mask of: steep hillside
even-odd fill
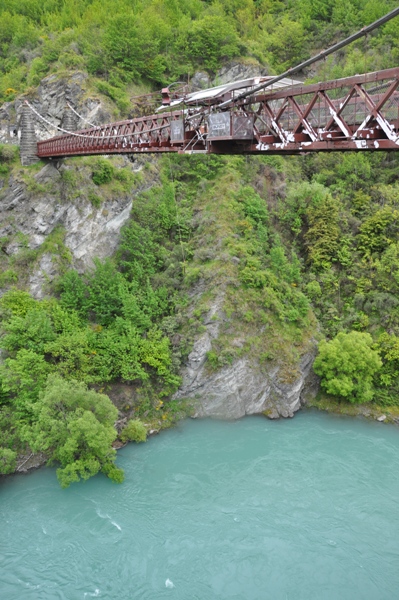
[[[239,75],[254,69],[278,70],[310,54],[343,35],[385,13],[395,4],[359,1],[241,2],[113,2],[112,19],[108,3],[48,1],[32,10],[33,3],[7,0],[1,13],[0,92],[7,101],[0,109],[2,144],[0,151],[1,320],[0,411],[1,446],[0,473],[15,470],[17,454],[40,452],[61,464],[60,478],[63,486],[101,470],[117,481],[122,477],[113,467],[115,439],[143,439],[142,422],[148,430],[159,430],[186,413],[234,418],[259,411],[271,417],[290,416],[317,390],[319,381],[311,367],[321,341],[315,368],[327,393],[353,403],[371,401],[394,412],[399,402],[399,227],[398,154],[330,154],[295,157],[238,157],[192,156],[70,159],[21,168],[9,128],[17,120],[24,92],[56,124],[62,122],[65,96],[72,97],[81,115],[96,123],[133,112],[128,96],[177,79],[216,82],[234,72]],[[303,77],[324,78],[395,65],[398,31],[395,21]],[[62,431],[63,438],[42,435],[41,431]],[[117,416],[105,394],[113,400],[119,411]]]

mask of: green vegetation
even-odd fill
[[[96,162],[94,167],[92,177],[93,181],[96,185],[100,185],[111,182],[113,178],[114,174],[114,170],[112,164],[104,159],[100,158]]]
[[[63,485],[102,470],[116,481],[121,476],[114,468],[111,435],[104,435],[99,448],[87,447],[85,435],[105,424],[86,423],[73,456],[63,451],[63,438],[54,438],[46,448],[35,437],[48,386],[89,386],[85,391],[107,390],[118,384],[128,385],[132,393],[126,414],[132,423],[138,420],[154,429],[172,424],[185,409],[169,399],[180,383],[177,370],[191,349],[193,338],[204,330],[204,319],[216,299],[221,310],[210,318],[219,324],[219,334],[208,354],[208,368],[216,370],[244,355],[267,369],[276,364],[284,381],[294,381],[299,358],[311,348],[313,336],[324,337],[315,367],[327,392],[356,403],[373,400],[381,406],[398,405],[399,375],[399,313],[396,308],[399,233],[395,221],[398,199],[395,180],[398,158],[382,154],[372,155],[318,156],[282,159],[259,157],[158,157],[159,184],[135,197],[131,219],[123,229],[118,250],[113,260],[96,261],[92,271],[81,274],[68,268],[55,284],[55,297],[36,302],[24,291],[11,287],[0,299],[4,361],[0,368],[0,426],[3,433],[1,470],[8,473],[15,461],[15,450],[24,450],[26,442],[60,464],[60,479]],[[62,248],[63,230],[56,230],[45,242],[47,248]],[[111,165],[112,181],[98,185],[100,192],[115,181],[117,170]],[[126,440],[140,434],[123,430],[119,439]],[[92,173],[98,163],[97,157],[88,163]],[[8,287],[15,283],[12,272],[7,275]],[[76,407],[68,419],[74,422]],[[78,412],[87,410],[83,402]]]
[[[341,344],[337,335],[361,332],[370,335],[368,344],[380,357],[382,364],[376,369],[371,369],[372,381],[369,389],[373,391],[376,402],[387,405],[399,404],[396,356],[396,349],[399,330],[398,294],[399,290],[396,279],[398,234],[396,214],[399,206],[397,179],[398,157],[394,154],[339,154],[333,155],[316,155],[298,161],[292,182],[288,184],[286,198],[280,202],[278,213],[286,231],[286,239],[298,254],[304,265],[302,284],[324,334],[337,347]],[[324,386],[329,392],[354,399],[353,391],[343,393],[343,389]],[[362,378],[360,364],[357,377]],[[303,180],[299,186],[295,179]],[[345,375],[344,366],[340,372]]]
[[[364,403],[372,400],[374,393],[372,384],[374,374],[380,370],[382,363],[377,351],[372,349],[372,338],[370,334],[354,331],[347,334],[340,332],[331,342],[322,341],[319,345],[319,353],[313,365],[315,373],[321,376],[321,385],[329,394],[346,398],[352,402]]]
[[[190,210],[182,205],[178,223],[173,185],[161,187],[154,188],[137,199],[131,220],[123,232],[120,247],[115,260],[96,261],[92,271],[82,275],[73,270],[66,270],[56,283],[56,297],[36,302],[26,291],[12,287],[0,298],[0,313],[5,359],[0,366],[0,427],[5,432],[0,467],[3,472],[8,472],[15,457],[8,452],[23,449],[26,442],[34,450],[44,451],[51,460],[62,463],[58,475],[63,486],[101,471],[116,481],[121,480],[121,475],[112,464],[114,454],[111,445],[117,434],[113,426],[118,414],[106,396],[97,393],[95,389],[120,382],[131,386],[133,402],[129,413],[159,421],[159,427],[172,423],[178,412],[173,404],[168,415],[168,402],[159,399],[170,397],[181,381],[177,374],[178,356],[174,355],[169,337],[176,330],[177,320],[174,314],[178,307],[176,289],[183,276],[182,264],[172,265],[181,258],[181,247],[188,235]],[[63,231],[55,229],[47,238],[40,251],[51,252],[53,247],[62,245]],[[94,402],[102,406],[108,404],[107,419],[95,422],[87,414]],[[135,418],[122,438],[141,438]],[[70,452],[65,440],[76,434],[78,439]],[[65,398],[68,405],[53,401],[57,394]],[[56,428],[57,410],[60,421],[57,435],[49,435]],[[91,440],[92,435],[98,439],[98,447]],[[10,271],[7,281],[14,283]],[[165,171],[171,166],[166,162]]]
[[[147,430],[144,424],[139,420],[135,419],[131,419],[126,425],[121,432],[120,438],[123,442],[132,441],[137,443],[141,442],[145,442],[147,438]]]
[[[16,463],[16,459],[17,453],[14,451],[7,448],[0,448],[0,474],[9,474],[15,472]]]
[[[396,6],[394,0],[382,0],[377,4],[370,0],[247,0],[83,0],[45,0],[3,0],[0,9],[0,101],[12,100],[19,94],[39,84],[41,79],[51,73],[64,73],[76,70],[87,70],[96,80],[98,90],[112,99],[123,113],[129,110],[128,89],[141,83],[159,89],[163,84],[186,78],[199,69],[215,73],[223,61],[236,58],[245,62],[266,64],[274,71],[280,71],[308,57],[316,49],[323,48],[357,28],[370,23]],[[398,58],[397,44],[399,35],[396,22],[392,21],[371,36],[364,56],[362,42],[344,51],[343,59],[338,64],[335,57],[329,58],[324,67],[324,73],[335,77],[392,66]]]
[[[67,487],[73,482],[88,478],[102,471],[115,482],[123,482],[123,472],[114,465],[116,452],[111,446],[116,437],[116,432],[113,426],[117,416],[117,410],[112,404],[107,396],[87,389],[85,385],[72,380],[66,381],[56,375],[50,375],[45,387],[32,407],[32,425],[25,425],[22,430],[22,436],[34,451],[47,452],[51,461],[55,461],[61,465],[57,470],[57,475],[62,487]]]

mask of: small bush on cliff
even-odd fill
[[[18,147],[13,145],[6,145],[0,144],[0,163],[5,163],[3,162],[11,163],[15,161],[18,157]]]
[[[136,419],[128,421],[127,425],[123,429],[120,434],[120,438],[122,442],[133,441],[138,443],[141,442],[145,442],[147,438],[147,431],[145,425],[141,421]]]
[[[370,334],[353,331],[347,334],[341,332],[332,341],[322,341],[319,346],[319,353],[314,362],[314,371],[321,376],[321,386],[330,394],[343,397],[354,403],[370,402],[374,397],[373,377],[381,368],[382,362],[377,351],[372,348],[372,339]]]
[[[101,158],[97,160],[93,169],[92,178],[93,182],[97,185],[100,185],[108,183],[113,180],[114,174],[114,168],[112,164],[104,159]]]

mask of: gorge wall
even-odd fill
[[[200,199],[193,209],[191,256],[187,264],[196,277],[186,279],[182,290],[188,299],[182,313],[177,345],[182,343],[187,350],[180,367],[182,385],[174,397],[188,399],[194,405],[194,417],[238,418],[246,414],[264,413],[271,418],[292,417],[309,395],[316,393],[318,382],[311,370],[315,349],[315,322],[304,325],[300,340],[292,344],[289,337],[280,343],[280,324],[262,321],[262,296],[252,299],[242,295],[242,305],[250,305],[255,314],[250,323],[240,307],[232,313],[231,306],[236,288],[242,289],[242,267],[249,258],[225,249],[238,238],[231,224],[225,232],[225,216],[217,210],[212,212],[204,197],[223,208],[223,188],[227,197],[236,195],[240,183],[237,178],[206,190],[208,183],[200,182],[197,193]],[[127,223],[136,196],[161,182],[157,158],[125,157],[112,158],[113,171],[123,175],[106,185],[98,186],[92,180],[105,159],[94,157],[52,161],[23,168],[14,165],[8,176],[0,177],[0,234],[3,256],[3,293],[13,285],[29,290],[34,297],[40,299],[51,293],[52,282],[67,269],[73,268],[82,273],[93,268],[94,260],[112,256],[118,246],[121,228]],[[70,102],[85,119],[96,125],[112,119],[112,105],[87,91],[86,75],[77,73],[65,80],[52,75],[44,79],[29,101],[49,122],[62,126],[66,101]],[[22,98],[0,107],[0,142],[10,145],[16,142],[22,104]],[[231,65],[218,75],[225,81],[254,75],[254,67]],[[272,199],[284,185],[284,180],[271,172],[261,177]],[[34,122],[37,138],[42,139],[57,134],[57,130],[36,118]],[[196,83],[204,85],[206,80],[198,73]],[[215,352],[223,358],[212,363],[211,358]],[[212,223],[206,232],[206,222]],[[109,394],[113,397],[112,385]]]

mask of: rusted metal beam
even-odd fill
[[[277,91],[273,91],[260,95],[254,96],[245,100],[245,104],[251,103],[255,104],[266,100],[275,100],[285,98],[290,94],[295,96],[316,93],[319,91],[326,91],[353,86],[356,84],[362,84],[375,82],[379,82],[383,80],[395,79],[399,79],[399,67],[362,74],[314,84],[302,85],[297,85]]]
[[[320,151],[371,150],[382,149],[399,150],[399,68],[386,70],[307,86],[296,86],[247,100],[230,111],[219,111],[218,106],[204,107],[198,110],[168,112],[109,124],[60,136],[38,143],[37,154],[40,158],[103,154],[174,152],[261,153],[291,153]]]

